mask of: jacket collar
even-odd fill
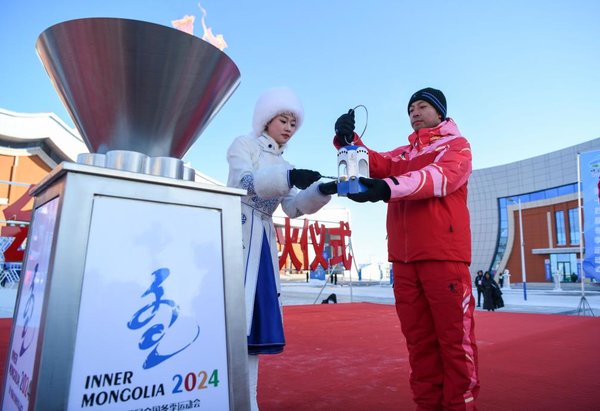
[[[281,146],[271,137],[265,133],[264,133],[257,137],[262,149],[269,152],[280,155],[283,154],[284,150],[286,149],[287,145],[285,144]]]
[[[460,136],[460,132],[456,124],[453,119],[448,118],[437,126],[430,128],[422,128],[412,133],[408,138],[411,146],[418,149],[428,146],[441,138],[449,136]]]

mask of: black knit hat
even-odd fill
[[[409,110],[412,103],[418,100],[422,100],[427,102],[431,104],[441,116],[441,121],[445,120],[447,111],[447,106],[446,99],[443,93],[439,90],[432,88],[424,88],[414,93],[411,97],[408,103],[407,110]]]

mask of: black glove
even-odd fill
[[[309,187],[313,183],[317,181],[321,178],[321,174],[315,171],[303,169],[290,169],[289,172],[289,180],[291,185],[296,187],[300,189],[305,189]]]
[[[331,181],[331,182],[319,184],[318,188],[321,193],[325,195],[332,195],[337,193],[337,181]]]
[[[354,201],[359,202],[367,202],[365,201],[375,202],[383,200],[384,201],[388,201],[391,195],[391,191],[388,184],[384,180],[380,179],[375,179],[360,177],[359,180],[367,189],[367,191],[359,193],[353,194],[348,194],[347,197]]]
[[[336,143],[341,146],[345,146],[351,144],[354,136],[355,122],[354,110],[350,109],[347,113],[340,116],[337,120],[335,124]]]

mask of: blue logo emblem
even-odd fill
[[[151,325],[143,334],[138,346],[140,350],[147,350],[152,348],[143,365],[143,369],[149,369],[157,365],[181,352],[191,345],[198,337],[201,329],[198,325],[195,337],[188,343],[174,352],[167,354],[162,354],[158,351],[161,340],[166,334],[169,328],[177,321],[179,313],[179,307],[174,300],[164,298],[164,290],[161,285],[170,274],[169,268],[160,268],[152,273],[154,279],[151,285],[141,296],[142,298],[149,295],[154,297],[153,301],[143,307],[134,314],[132,318],[127,324],[128,328],[132,330],[137,330],[143,328],[152,321],[161,308],[164,310],[170,310],[170,321],[166,324],[159,323]]]

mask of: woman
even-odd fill
[[[504,306],[503,301],[501,296],[502,294],[501,289],[487,270],[484,275],[483,283],[484,301],[483,305],[483,309],[490,311],[495,311],[496,308],[500,308]]]
[[[310,170],[296,169],[282,157],[287,144],[302,124],[304,117],[303,107],[297,96],[289,88],[274,88],[263,93],[256,102],[253,119],[253,129],[250,134],[236,138],[228,149],[227,158],[229,165],[228,186],[245,189],[247,193],[242,199],[242,221],[244,256],[246,318],[247,322],[249,375],[251,406],[254,411],[258,409],[256,398],[258,370],[258,354],[276,354],[282,352],[285,344],[279,297],[280,291],[276,238],[272,217],[276,208],[281,204],[283,211],[291,218],[314,213],[327,204],[337,190],[336,181],[319,185],[320,173]]]

